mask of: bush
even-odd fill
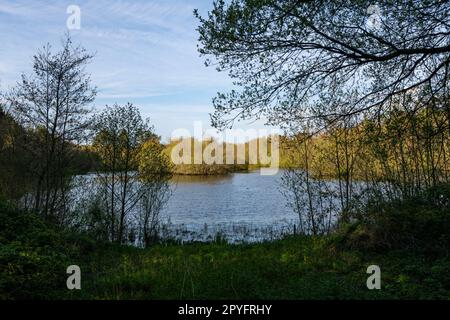
[[[65,289],[66,273],[67,266],[71,264],[69,257],[74,254],[75,250],[66,244],[61,232],[57,228],[47,224],[36,214],[20,210],[0,200],[0,299],[37,299],[56,298],[57,293]]]
[[[427,190],[412,198],[390,201],[383,201],[375,202],[364,208],[364,213],[358,213],[359,221],[341,228],[339,235],[344,238],[344,242],[351,247],[383,249],[407,248],[436,251],[449,251],[448,245],[450,241],[450,184],[444,184]]]

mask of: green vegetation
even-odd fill
[[[72,256],[80,251],[75,242],[71,240],[69,235],[65,235],[61,230],[43,222],[42,218],[34,214],[18,210],[5,202],[0,202],[0,295],[0,299],[41,298],[57,298],[60,284],[64,283],[64,272]]]
[[[39,134],[38,130],[25,128],[2,109],[1,103],[0,105],[0,195],[9,199],[18,199],[31,190],[33,190],[38,182],[37,166],[43,161],[43,156],[39,154],[45,149],[45,134]],[[64,146],[69,158],[64,162],[65,166],[65,175],[83,174],[94,171],[98,166],[99,160],[97,154],[93,152],[91,146],[81,146],[65,141]]]
[[[445,299],[450,298],[450,253],[448,245],[450,237],[450,185],[423,194],[421,198],[400,203],[385,203],[369,214],[360,222],[344,226],[331,236],[289,236],[282,240],[264,243],[231,245],[219,240],[212,243],[196,243],[181,245],[171,241],[158,244],[145,249],[91,240],[89,236],[71,232],[47,224],[37,215],[20,211],[4,202],[0,202],[0,299],[36,298],[47,299],[57,298],[72,299],[226,299],[254,298],[291,299],[390,299],[394,298]],[[69,291],[65,288],[66,267],[72,264],[80,265],[82,272],[82,290]],[[371,290],[366,288],[367,266],[376,264],[380,266],[382,274],[382,290]]]
[[[173,160],[179,158],[181,163],[174,163],[173,170],[173,174],[184,175],[223,175],[239,171],[245,171],[249,169],[248,158],[248,145],[244,146],[245,150],[245,159],[238,159],[238,145],[234,144],[221,144],[214,140],[205,141],[201,141],[191,138],[181,138],[172,141],[165,146],[164,153]],[[201,163],[196,163],[194,153],[196,147],[200,150],[202,156]],[[228,154],[230,155],[233,160],[233,164],[226,161]]]
[[[293,237],[271,243],[246,245],[208,244],[195,244],[183,246],[171,245],[161,245],[145,250],[132,248],[110,249],[96,253],[87,269],[88,276],[84,278],[84,289],[70,298],[149,299],[309,299],[434,298],[448,299],[450,292],[450,282],[448,278],[450,261],[449,257],[430,258],[426,254],[399,250],[382,253],[353,250],[335,250],[332,241],[328,238]],[[369,291],[366,286],[366,268],[374,263],[382,268],[382,291]],[[103,261],[100,267],[92,261]]]

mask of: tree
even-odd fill
[[[309,128],[306,124],[302,134],[298,134],[297,129],[290,138],[285,141],[285,146],[289,147],[290,151],[286,156],[288,159],[287,165],[283,171],[281,178],[281,192],[286,199],[288,206],[297,214],[299,219],[298,229],[299,233],[316,235],[329,233],[336,219],[336,211],[344,208],[338,206],[334,201],[337,197],[336,185],[332,182],[326,181],[326,177],[323,172],[323,159],[321,159],[321,146],[317,142],[310,138],[308,132]],[[316,163],[320,163],[319,167]]]
[[[268,0],[264,1],[244,0],[217,0],[206,18],[195,13],[199,20],[200,52],[213,58],[207,61],[207,65],[215,64],[219,71],[227,70],[240,90],[225,94],[221,92],[214,100],[215,112],[212,116],[212,122],[217,127],[231,126],[235,119],[266,116],[270,123],[277,124],[319,117],[327,117],[330,123],[343,117],[364,112],[378,116],[397,98],[412,90],[423,91],[427,85],[430,89],[423,103],[437,97],[448,99],[448,77],[450,58],[450,3],[446,1],[409,0],[395,1],[378,1],[375,6],[372,1],[365,0],[343,1]],[[338,110],[317,110],[316,103],[324,95],[330,97],[337,89],[344,93],[358,88],[358,95],[349,101],[343,101],[345,108]],[[447,102],[441,105],[450,119],[450,108]]]
[[[147,153],[151,151],[155,144],[150,144],[149,140],[159,139],[153,132],[153,127],[149,125],[149,122],[142,119],[138,108],[129,103],[123,106],[116,104],[111,107],[107,106],[105,110],[96,116],[93,121],[94,140],[93,145],[94,149],[99,155],[102,165],[97,175],[102,188],[104,206],[109,215],[109,230],[111,240],[122,243],[126,241],[127,231],[132,231],[132,226],[135,221],[137,205],[146,197],[147,201],[146,205],[149,206],[148,201],[155,199],[147,193],[155,191],[149,185],[158,174],[163,174],[163,163],[157,163],[160,159],[149,154],[142,155],[142,147]],[[147,161],[150,156],[153,161]],[[153,173],[153,169],[158,170]]]
[[[160,212],[171,196],[172,192],[169,181],[172,176],[173,166],[168,156],[164,151],[164,146],[156,139],[149,139],[143,146],[140,153],[140,159],[139,168],[141,179],[142,189],[143,195],[141,199],[141,205],[138,217],[141,243],[146,247],[159,240]]]
[[[93,57],[83,47],[74,47],[68,35],[63,43],[60,51],[53,53],[49,43],[33,57],[33,74],[29,76],[22,75],[22,80],[6,97],[9,113],[24,129],[33,131],[32,140],[27,145],[28,150],[34,158],[33,164],[29,169],[36,180],[33,188],[33,208],[47,217],[59,219],[67,209],[66,197],[67,191],[67,181],[70,174],[73,148],[67,147],[72,143],[80,142],[84,137],[87,125],[87,115],[91,109],[87,106],[94,100],[96,93],[96,88],[91,85],[90,77],[84,69]]]
[[[283,183],[290,202],[302,221],[316,233],[321,211],[313,202],[323,203],[321,194],[328,193],[327,186],[310,177],[318,177],[328,168],[338,180],[341,217],[343,222],[350,221],[350,211],[371,192],[386,196],[401,197],[415,194],[448,178],[448,158],[450,126],[449,74],[450,54],[450,5],[448,1],[409,0],[372,2],[364,0],[337,1],[275,0],[217,0],[205,18],[194,12],[199,20],[199,52],[207,58],[206,64],[216,66],[219,71],[227,71],[237,88],[228,93],[219,93],[213,100],[215,111],[211,117],[213,126],[220,128],[231,127],[236,120],[266,117],[269,124],[280,125],[295,137],[307,135],[312,141],[301,140],[297,147],[304,161],[301,166],[305,171],[290,169],[285,172]],[[354,181],[357,170],[367,183],[367,192],[365,196],[359,187],[357,193]],[[322,141],[324,145],[317,148],[314,139]],[[301,216],[306,207],[309,215]],[[315,153],[311,155],[308,144]]]

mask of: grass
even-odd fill
[[[120,247],[109,245],[73,263],[79,264],[82,270],[82,291],[65,292],[65,297],[72,299],[399,299],[450,299],[450,260],[448,256],[430,258],[423,253],[399,250],[388,252],[362,252],[355,250],[337,250],[331,238],[317,238],[296,236],[273,242],[247,245],[210,244],[200,243],[185,245],[160,245],[147,249],[141,249],[130,247]],[[368,290],[366,286],[367,267],[373,264],[379,265],[381,269],[382,290]]]

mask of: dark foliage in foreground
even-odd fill
[[[36,214],[19,210],[5,202],[0,200],[0,299],[52,299],[61,297],[61,291],[65,289],[66,277],[65,271],[68,266],[77,262],[79,257],[94,245],[89,239],[79,234],[74,235],[48,223]]]
[[[442,184],[424,191],[419,195],[401,200],[383,201],[374,196],[368,206],[364,207],[364,212],[359,213],[356,218],[358,222],[344,226],[339,232],[346,244],[353,248],[375,249],[379,250],[407,248],[413,250],[420,250],[429,252],[445,252],[449,255],[450,247],[450,184]]]

